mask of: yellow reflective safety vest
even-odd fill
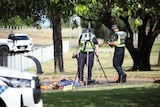
[[[95,46],[93,42],[93,38],[96,36],[92,34],[94,33],[83,33],[80,38],[79,40],[79,44],[80,48],[79,46],[79,51],[84,52],[93,52],[95,50]]]
[[[118,35],[117,42],[116,48],[117,47],[125,47],[125,43],[126,37],[127,36],[125,32],[123,31],[117,31],[119,32],[114,33]]]

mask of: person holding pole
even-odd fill
[[[81,34],[81,36],[79,37],[77,49],[75,53],[73,54],[76,55],[78,54],[78,78],[81,85],[84,85],[84,79],[83,81],[84,75],[84,68],[85,64],[87,66],[86,79],[87,82],[85,83],[89,84],[92,83],[92,69],[94,62],[94,54],[96,54],[98,58],[99,54],[99,49],[98,40],[97,40],[95,35],[92,33],[90,29],[86,29],[86,32]],[[79,55],[78,53],[79,50]]]
[[[127,76],[124,72],[122,68],[123,60],[124,60],[125,46],[126,33],[124,31],[120,31],[117,25],[115,23],[113,26],[112,24],[111,30],[113,31],[114,35],[114,41],[112,42],[108,42],[108,45],[112,47],[116,47],[115,48],[113,59],[113,65],[116,70],[118,73],[118,81],[117,79],[116,83],[125,83],[126,81],[126,76]]]

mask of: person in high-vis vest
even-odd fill
[[[95,53],[98,58],[99,56],[99,49],[98,40],[97,40],[95,35],[92,33],[90,29],[87,29],[85,33],[82,33],[80,37],[79,38],[77,50],[74,54],[76,54],[76,55],[78,54],[78,75],[79,82],[83,85],[85,83],[83,79],[84,77],[84,66],[87,65],[88,69],[87,67],[88,72],[86,73],[89,75],[86,75],[88,83],[92,81],[92,68],[94,63],[94,59]],[[87,59],[87,54],[88,56],[88,62]],[[79,52],[79,55],[78,53]]]
[[[113,59],[113,65],[116,70],[118,73],[118,81],[117,79],[116,83],[125,83],[126,81],[126,76],[127,76],[124,72],[122,68],[123,60],[124,60],[125,48],[125,40],[127,35],[126,34],[124,31],[120,31],[117,25],[115,23],[113,26],[112,24],[111,30],[113,31],[114,35],[114,41],[112,42],[108,42],[109,46],[114,47],[115,47],[115,49]]]

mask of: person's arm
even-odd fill
[[[112,47],[117,45],[117,41],[112,41],[114,42],[108,42],[108,45]]]
[[[100,57],[99,56],[99,44],[97,39],[96,38],[96,37],[93,38],[93,42],[95,45],[95,50],[96,56]]]
[[[108,40],[107,44],[112,47],[115,46],[117,46],[117,42],[118,36],[117,34],[114,34],[114,41],[113,42],[109,42]]]
[[[97,44],[96,43],[95,48],[96,56],[99,57],[99,45]]]
[[[72,54],[77,55],[79,50],[80,45],[80,41],[82,37],[82,36],[81,34],[77,44],[76,49],[76,51]]]

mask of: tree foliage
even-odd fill
[[[45,11],[44,12],[44,7],[45,9],[46,5],[44,5],[44,0],[39,0],[41,1],[37,0],[1,0],[0,3],[0,19],[1,23],[9,25],[22,25],[20,24],[22,21],[22,24],[29,25],[34,23],[35,22],[40,21],[43,16]]]
[[[157,37],[160,32],[160,1],[158,0],[125,0],[127,1],[121,0],[74,0],[70,0],[74,5],[76,9],[76,7],[80,8],[79,4],[80,5],[84,5],[87,7],[83,9],[83,8],[79,9],[80,11],[76,11],[77,14],[84,19],[89,20],[99,21],[100,22],[110,29],[112,24],[116,23],[117,24],[118,24],[120,28],[125,27],[125,29],[128,33],[127,42],[126,41],[126,46],[130,53],[132,57],[134,63],[132,69],[130,70],[151,70],[150,65],[150,53],[154,42],[156,37]],[[138,34],[138,47],[134,47],[133,42],[133,34],[136,30]],[[119,21],[120,19],[123,23],[124,24],[120,25]],[[81,11],[86,11],[84,12],[87,13],[82,15]]]
[[[32,18],[28,17],[26,19],[22,19],[18,14],[17,16],[15,16],[9,19],[8,22],[5,22],[1,21],[0,24],[2,26],[10,26],[14,27],[19,26],[33,26],[35,23]]]
[[[45,1],[43,0],[19,0],[21,1],[17,0],[1,0],[0,3],[0,22],[1,26],[12,26],[13,29],[17,27],[15,26],[37,26],[39,25],[42,20],[43,22],[42,18],[45,14],[45,7],[46,9]]]
[[[18,16],[22,19],[26,19],[31,18],[35,22],[42,19],[45,14],[51,21],[53,28],[53,36],[55,64],[55,71],[63,71],[63,57],[62,46],[61,23],[61,18],[65,21],[69,19],[69,17],[75,14],[79,15],[82,19],[89,21],[93,21],[100,22],[110,29],[112,24],[117,23],[121,29],[123,26],[128,33],[127,41],[126,46],[130,53],[134,62],[132,70],[151,70],[150,65],[150,55],[151,49],[156,37],[160,32],[160,0],[21,0],[23,1],[15,0],[0,0],[0,18],[3,23],[8,22],[14,17]],[[138,47],[134,47],[133,43],[133,39],[134,35],[133,34],[136,29],[138,36]]]
[[[52,24],[53,30],[53,34],[54,56],[54,70],[55,72],[59,71],[62,72],[64,71],[63,66],[63,59],[62,44],[61,25],[61,19],[65,20],[64,21],[68,20],[71,15],[72,17],[74,10],[73,12],[74,7],[68,0],[62,1],[64,0],[20,0],[22,1],[16,0],[1,0],[0,3],[0,17],[1,23],[5,23],[8,25],[10,24],[17,25],[15,24],[20,25],[21,22],[26,20],[26,24],[29,24],[30,21],[29,18],[32,19],[33,22],[41,21],[42,17],[43,17],[46,15],[48,19],[50,19]]]

